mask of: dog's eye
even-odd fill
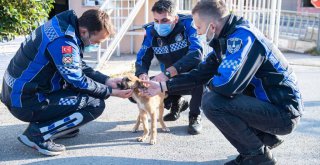
[[[127,77],[126,77],[123,79],[127,82],[129,82],[131,80]]]

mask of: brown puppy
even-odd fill
[[[151,133],[150,144],[153,144],[152,145],[156,143],[157,131],[157,114],[159,111],[159,121],[164,132],[169,132],[170,130],[166,126],[163,120],[164,106],[164,102],[165,94],[163,93],[160,94],[152,97],[148,97],[142,96],[139,93],[139,89],[142,90],[147,88],[141,83],[140,79],[133,75],[128,75],[128,76],[124,78],[119,86],[122,89],[133,89],[133,93],[132,96],[133,98],[137,103],[139,110],[139,114],[135,125],[132,132],[136,132],[139,127],[141,121],[143,125],[144,132],[142,136],[137,138],[137,141],[141,142],[145,141],[148,137],[149,136],[148,115],[148,113],[151,119]]]

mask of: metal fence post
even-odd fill
[[[318,33],[317,46],[317,51],[320,52],[320,21],[318,21]],[[318,14],[318,18],[320,18],[320,14]]]

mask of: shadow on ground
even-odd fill
[[[70,139],[66,139],[56,140],[57,143],[64,144],[67,148],[67,150],[79,150],[91,148],[98,148],[125,145],[123,146],[138,145],[150,145],[147,143],[141,143],[136,141],[136,137],[142,134],[141,130],[136,133],[133,133],[130,131],[121,130],[117,131],[112,130],[117,126],[122,125],[134,125],[135,121],[124,121],[106,122],[94,121],[80,128],[80,133],[77,137]],[[9,136],[0,136],[0,145],[2,146],[0,149],[1,156],[0,161],[22,160],[27,159],[42,158],[46,157],[34,151],[30,150],[30,148],[25,146],[18,142],[17,138],[26,128],[28,124],[21,124],[19,125],[14,125],[0,126],[0,132],[8,132],[5,134]],[[169,127],[175,135],[182,136],[189,136],[186,131],[184,126],[178,126],[176,127]],[[164,133],[158,128],[159,133]],[[151,162],[151,160],[142,160],[144,161]],[[112,159],[108,157],[104,159]]]
[[[213,165],[220,165],[227,161],[228,160],[217,160],[202,162],[184,162],[165,160],[144,159],[129,158],[119,157],[111,157],[105,156],[107,157],[97,156],[92,156],[88,157],[81,157],[65,158],[50,160],[36,162],[25,164],[24,165],[32,165],[53,164],[60,164],[58,165],[67,164],[72,164],[70,165],[77,164],[75,165],[82,164],[93,164],[97,165],[101,164],[106,165],[104,164],[109,164],[130,165],[149,165],[158,164],[169,165],[167,164],[173,165],[177,164],[192,165],[196,164],[199,165],[204,165],[208,164]]]
[[[134,124],[135,121],[127,121],[105,122],[93,121],[85,126],[80,128],[80,135],[74,138],[70,139],[55,140],[59,143],[66,145],[67,149],[70,150],[87,148],[100,147],[108,147],[108,143],[117,142],[116,144],[113,143],[112,145],[128,145],[133,144],[137,145],[137,143],[132,143],[137,135],[128,131],[109,131],[119,125]],[[31,150],[23,145],[17,140],[17,136],[23,132],[27,126],[27,124],[19,124],[21,125],[16,125],[0,126],[0,132],[8,132],[5,134],[9,136],[0,136],[0,145],[2,146],[0,149],[1,156],[0,161],[21,160],[26,159],[39,158],[44,157],[36,152]],[[86,145],[81,147],[77,145]],[[99,146],[100,143],[103,143],[103,145]],[[8,150],[4,150],[5,147]]]
[[[304,104],[305,107],[320,107],[320,101],[305,101]]]

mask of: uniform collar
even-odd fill
[[[236,26],[243,23],[243,19],[242,17],[238,17],[232,14],[230,14],[229,17],[221,31],[221,32],[218,37],[219,38],[214,38],[209,44],[209,46],[213,48],[215,51],[215,53],[218,58],[219,62],[221,62],[224,58],[225,52],[226,54],[227,44],[227,40],[228,36],[232,34],[236,30]]]
[[[230,14],[229,17],[221,31],[221,32],[218,37],[218,38],[213,39],[209,44],[210,47],[214,47],[216,43],[222,42],[218,40],[226,40],[226,38],[236,30],[236,26],[240,24],[244,21],[242,17],[235,16],[234,14]]]

